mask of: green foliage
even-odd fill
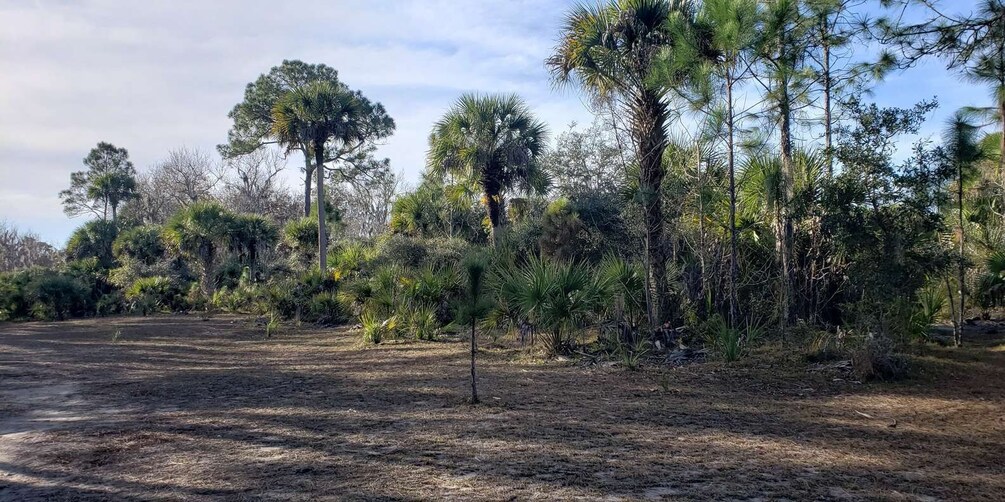
[[[50,271],[45,271],[32,279],[26,286],[26,294],[32,303],[31,312],[33,317],[40,319],[49,319],[62,320],[72,315],[82,313],[87,301],[87,288],[76,279],[68,275]]]
[[[584,239],[582,235],[586,232],[585,227],[569,200],[564,198],[559,198],[550,204],[544,213],[541,223],[540,249],[542,254],[548,257],[563,260],[579,259],[584,248]]]
[[[123,148],[118,148],[109,143],[100,142],[83,161],[88,170],[71,173],[71,184],[68,189],[61,191],[59,195],[67,215],[73,217],[90,214],[107,220],[109,208],[112,212],[112,220],[114,221],[118,207],[122,202],[137,197],[135,174],[135,169],[128,158],[128,152]]]
[[[304,314],[302,320],[328,326],[334,326],[344,324],[348,321],[350,317],[346,307],[338,295],[338,294],[332,291],[322,291],[311,296]]]
[[[166,310],[176,310],[184,306],[185,302],[182,296],[182,288],[169,277],[147,277],[136,280],[123,294],[129,304],[130,309],[145,315]]]
[[[977,287],[977,300],[979,305],[985,309],[997,307],[1005,306],[1005,251],[998,251],[990,254],[986,260],[986,272],[979,277]]]
[[[113,251],[114,243],[118,236],[119,231],[116,223],[102,220],[96,220],[87,223],[75,230],[68,241],[65,252],[68,260],[78,260],[90,258],[96,258],[103,269],[111,269],[115,264],[115,255]]]
[[[201,283],[204,293],[210,296],[215,288],[215,277],[219,254],[230,238],[235,216],[219,204],[211,202],[197,202],[183,209],[171,218],[164,231],[164,238],[175,251],[198,264],[202,278]]]
[[[130,259],[145,265],[153,265],[164,258],[167,250],[163,237],[161,227],[154,225],[148,225],[133,228],[122,232],[116,237],[112,245],[112,251],[115,258],[120,261]]]
[[[478,183],[482,191],[493,238],[504,221],[505,196],[507,191],[519,188],[527,190],[544,191],[548,183],[545,173],[539,169],[538,158],[543,154],[546,143],[547,132],[544,124],[536,120],[525,103],[515,95],[486,95],[466,94],[436,123],[430,137],[429,168],[437,172],[453,174],[470,183]]]
[[[503,273],[496,285],[498,293],[506,308],[514,311],[519,318],[528,322],[545,333],[545,349],[552,354],[569,353],[575,335],[592,320],[595,320],[609,298],[606,285],[588,265],[545,259],[532,259],[527,264],[511,274]]]
[[[317,216],[312,217],[305,217],[291,221],[283,228],[282,244],[291,252],[291,258],[297,266],[303,269],[307,268],[316,258],[318,247]]]
[[[95,309],[97,316],[105,316],[123,313],[127,311],[127,307],[123,292],[116,290],[109,293],[105,294],[100,297],[96,303]]]
[[[929,338],[930,329],[942,316],[948,304],[948,294],[943,285],[932,283],[919,290],[916,295],[916,308],[912,315],[908,337],[912,340],[924,340]]]
[[[904,376],[908,369],[908,360],[902,355],[897,353],[895,344],[891,339],[881,336],[867,335],[856,350],[852,354],[852,366],[854,374],[862,381],[867,381],[876,379],[885,380],[893,380]]]
[[[735,361],[742,357],[757,340],[760,336],[761,329],[749,323],[743,326],[733,326],[721,315],[715,314],[706,324],[704,330],[704,337],[706,345],[718,356],[728,362]]]
[[[457,319],[458,324],[474,326],[488,315],[493,306],[491,300],[486,294],[486,285],[490,262],[488,255],[483,252],[472,252],[464,259],[460,265],[464,286],[457,303]]]

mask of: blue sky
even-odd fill
[[[81,220],[63,216],[57,193],[69,184],[69,173],[82,168],[81,160],[99,140],[127,148],[138,170],[144,171],[164,158],[169,150],[184,146],[214,152],[215,145],[225,140],[229,124],[226,114],[242,97],[244,85],[286,58],[327,64],[339,70],[341,79],[384,105],[397,123],[397,131],[380,150],[412,182],[423,167],[427,136],[432,124],[462,92],[518,92],[557,135],[572,122],[587,123],[592,119],[580,96],[572,90],[555,90],[542,63],[554,46],[562,18],[573,2],[556,0],[290,1],[182,0],[178,1],[44,0],[0,0],[0,217],[60,247]],[[876,88],[875,100],[887,105],[904,106],[937,95],[942,106],[924,132],[936,135],[945,117],[959,106],[985,103],[986,91],[964,84],[934,61],[891,77]],[[287,174],[291,186],[297,186],[297,161],[291,161]],[[952,7],[965,11],[974,1],[953,2]]]

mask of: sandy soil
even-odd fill
[[[179,316],[0,325],[0,500],[336,500],[713,499],[766,499],[1005,500],[1005,346],[992,337],[982,337],[963,350],[929,348],[914,358],[916,377],[894,384],[856,384],[839,369],[815,369],[794,356],[784,361],[755,356],[737,364],[703,363],[680,368],[642,371],[534,360],[516,348],[497,347],[482,352],[480,387],[485,404],[466,405],[467,370],[464,342],[415,343],[362,348],[351,331],[299,330],[264,340],[262,329],[242,319]]]

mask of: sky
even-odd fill
[[[579,92],[553,86],[544,63],[556,43],[563,17],[574,3],[566,0],[307,0],[299,1],[215,0],[137,1],[87,0],[0,0],[0,218],[59,247],[84,220],[65,217],[57,193],[68,186],[71,172],[84,169],[81,161],[100,140],[126,148],[139,171],[150,169],[177,147],[197,148],[215,154],[215,145],[224,142],[231,123],[226,114],[242,98],[245,85],[287,58],[336,67],[342,81],[384,105],[398,126],[394,135],[383,143],[379,153],[411,183],[417,180],[424,165],[427,137],[433,123],[464,92],[504,92],[520,94],[556,137],[572,123],[587,124],[593,119]],[[963,83],[934,60],[888,78],[876,88],[873,98],[887,106],[906,106],[937,95],[942,105],[922,134],[936,136],[947,115],[960,106],[982,104],[988,100],[986,91]],[[286,174],[291,187],[297,186],[299,160],[292,157]],[[952,7],[967,11],[973,0],[952,1]]]

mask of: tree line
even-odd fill
[[[477,333],[537,338],[550,354],[598,351],[629,364],[681,344],[701,344],[727,360],[741,356],[767,337],[815,352],[883,352],[885,359],[870,358],[864,373],[880,374],[896,366],[892,353],[929,338],[932,323],[952,322],[957,346],[969,316],[988,315],[1005,303],[1005,183],[1002,152],[1005,117],[1005,10],[1000,0],[986,0],[970,15],[957,15],[928,0],[881,1],[884,16],[868,16],[873,3],[862,0],[614,0],[572,8],[545,63],[555,83],[583,93],[596,119],[588,128],[569,128],[552,144],[549,129],[519,95],[463,94],[432,127],[422,181],[404,193],[377,148],[396,128],[384,107],[341,81],[335,68],[286,60],[247,85],[215,167],[203,153],[179,150],[148,174],[138,176],[124,149],[100,142],[61,195],[67,214],[96,216],[70,237],[63,265],[21,269],[4,275],[1,310],[10,319],[211,308],[260,313],[275,322],[361,323],[364,340],[377,343],[389,337],[431,338],[456,331],[471,337],[473,399]],[[988,88],[991,99],[955,113],[937,141],[925,138],[905,148],[938,105],[934,99],[901,109],[867,101],[874,83],[925,58],[939,58],[954,74]],[[295,196],[275,181],[288,159],[299,159],[304,190]],[[873,59],[861,58],[861,46],[881,47]]]

